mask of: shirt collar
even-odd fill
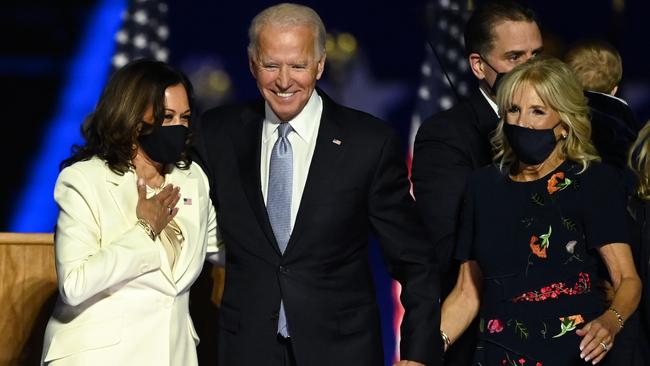
[[[315,89],[304,107],[296,117],[288,122],[296,134],[307,143],[311,142],[315,135],[315,130],[319,124],[313,122],[320,119],[322,110],[322,100]],[[272,138],[280,123],[282,122],[272,110],[267,102],[265,102],[265,117],[263,126],[262,137],[265,142]]]
[[[628,105],[628,103],[624,100],[620,98],[610,94],[594,91],[589,91],[589,92],[602,95],[613,99],[617,100],[626,105]]]
[[[486,99],[490,106],[494,111],[497,116],[499,116],[497,104],[488,96],[482,88],[479,88],[480,91],[484,98]]]

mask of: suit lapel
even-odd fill
[[[469,96],[469,101],[476,116],[476,126],[482,136],[488,139],[489,135],[497,126],[499,118],[492,107],[482,94],[480,90],[477,90]]]
[[[315,204],[331,184],[331,180],[337,176],[337,169],[346,149],[346,138],[336,111],[336,106],[323,91],[317,90],[323,101],[323,109],[314,152],[302,196],[293,230],[284,255],[288,255],[296,245],[303,231],[308,226],[314,211],[311,207]]]
[[[131,170],[130,170],[122,175],[119,175],[110,170],[107,170],[106,177],[107,184],[109,185],[108,190],[122,216],[124,220],[125,224],[133,223],[137,220],[136,213],[136,209],[138,197],[135,173]]]
[[[199,242],[196,236],[199,231],[200,226],[198,184],[195,177],[191,175],[190,170],[173,169],[169,176],[168,184],[181,187],[181,197],[176,206],[180,209],[174,219],[179,226],[184,238],[183,248],[173,270],[173,278],[177,284],[186,271],[197,252],[203,250],[203,243]]]
[[[260,227],[278,255],[281,253],[272,230],[262,195],[260,173],[262,124],[264,119],[263,103],[258,103],[252,108],[248,108],[243,111],[242,116],[243,128],[235,130],[234,146],[238,160],[242,186],[251,207],[259,223]]]

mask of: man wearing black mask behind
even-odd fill
[[[465,46],[470,67],[480,86],[470,97],[448,110],[436,114],[423,123],[416,136],[412,169],[412,179],[418,210],[426,225],[432,242],[435,246],[439,265],[443,272],[441,294],[444,299],[455,284],[458,271],[458,263],[452,261],[458,224],[460,207],[467,179],[471,172],[491,162],[491,149],[488,137],[498,122],[497,107],[494,100],[500,77],[511,70],[517,65],[537,55],[542,50],[542,39],[533,11],[514,1],[489,1],[476,8],[465,27]],[[445,365],[469,365],[474,352],[476,332],[468,331],[446,354]]]

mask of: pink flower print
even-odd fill
[[[499,333],[503,331],[504,327],[502,322],[498,319],[493,319],[488,321],[487,326],[488,329],[490,333]]]

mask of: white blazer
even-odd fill
[[[54,312],[47,325],[42,356],[42,364],[54,365],[139,365],[197,365],[196,346],[199,341],[191,320],[188,307],[189,289],[200,273],[207,253],[216,253],[219,249],[216,233],[216,215],[209,198],[207,177],[198,165],[192,164],[188,170],[173,169],[166,177],[166,183],[180,187],[179,210],[175,219],[185,237],[182,250],[172,273],[164,250],[158,238],[153,243],[143,229],[136,224],[137,185],[135,171],[130,171],[121,176],[111,171],[101,158],[94,158],[87,161],[78,162],[64,169],[60,174],[55,186],[54,197],[60,208],[55,238],[56,266],[58,278],[59,296]]]

